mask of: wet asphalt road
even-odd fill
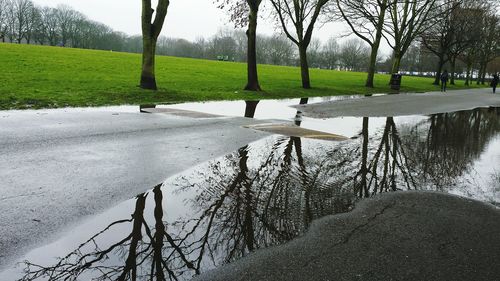
[[[121,112],[114,110],[76,110],[0,111],[0,226],[0,268],[4,267],[29,249],[56,239],[53,235],[81,221],[84,217],[96,214],[153,187],[173,175],[195,165],[233,151],[268,134],[242,128],[243,125],[256,124],[254,120],[242,118],[224,118],[198,119],[172,116],[161,114],[142,114],[138,112]]]
[[[490,107],[488,106],[500,107],[500,94],[493,94],[490,88],[449,91],[445,93],[439,92],[420,93],[376,96],[357,99],[350,99],[312,104],[295,106],[306,116],[314,118],[331,118],[344,116],[363,117],[381,117],[392,116],[425,115],[474,109],[480,107]]]
[[[154,186],[168,177],[200,163],[235,150],[268,134],[240,127],[263,122],[240,118],[221,118],[197,119],[156,114],[140,114],[136,112],[116,112],[112,110],[44,110],[18,112],[0,111],[0,265],[0,269],[18,258],[29,249],[55,240],[54,233],[64,234],[62,231],[82,221],[85,217],[99,213]],[[463,261],[481,259],[488,265],[487,255],[494,251],[500,252],[495,246],[500,235],[495,231],[493,236],[483,236],[493,243],[474,243],[481,255],[464,255],[466,251],[458,246],[470,244],[458,239],[466,238],[475,242],[474,235],[491,234],[490,227],[498,228],[498,211],[486,213],[493,223],[478,219],[484,210],[465,204],[451,204],[457,208],[444,211],[444,216],[439,216],[434,229],[429,228],[427,234],[419,232],[443,205],[443,201],[429,201],[429,211],[414,208],[413,204],[421,199],[413,197],[406,206],[401,205],[400,210],[418,215],[403,224],[399,220],[401,212],[392,207],[385,214],[392,214],[376,233],[359,236],[361,243],[331,250],[330,254],[340,249],[346,254],[359,248],[359,253],[365,251],[369,241],[383,242],[383,249],[375,248],[373,255],[380,254],[383,262],[378,267],[386,273],[379,278],[365,279],[372,271],[357,272],[358,268],[369,270],[369,266],[381,260],[365,259],[358,265],[360,257],[354,251],[348,264],[343,260],[342,255],[320,257],[315,254],[314,247],[328,249],[328,244],[339,246],[326,240],[317,241],[313,239],[303,245],[304,240],[288,244],[274,252],[265,250],[251,258],[223,268],[206,280],[249,280],[263,275],[277,278],[267,280],[293,280],[307,273],[310,278],[297,280],[328,280],[337,273],[323,269],[326,263],[331,264],[331,259],[338,259],[335,269],[349,270],[344,264],[357,265],[349,272],[355,274],[349,280],[423,280],[416,278],[401,279],[387,271],[386,264],[405,260],[399,253],[420,249],[421,241],[442,241],[430,237],[448,225],[443,245],[429,244],[429,248],[424,248],[416,258],[423,259],[440,251],[449,256],[463,255]],[[419,107],[385,98],[371,102],[361,99],[351,108],[341,103],[305,107],[306,116],[327,117],[350,115],[352,110],[364,117],[367,111],[396,116],[399,111],[407,112],[413,108],[422,113],[426,106],[442,104],[436,110],[456,110],[489,105],[497,105],[497,97],[490,97],[485,104],[479,95],[460,95],[460,99],[436,97],[424,100]],[[334,234],[341,242],[346,232],[351,242],[351,231],[371,224],[370,214],[352,221],[351,227]],[[412,240],[413,248],[398,250],[401,239]],[[326,223],[322,231],[337,232],[339,225]],[[472,273],[487,269],[478,265],[456,274]],[[299,265],[302,260],[307,267],[290,268],[284,261],[293,261]],[[389,227],[397,228],[392,237],[384,238]],[[462,214],[457,221],[447,222],[448,218],[458,213]],[[444,260],[437,256],[430,259],[437,264]],[[473,91],[483,95],[487,94],[487,89]],[[413,241],[414,237],[409,228],[422,239]],[[450,267],[456,259],[444,259]],[[439,280],[430,275],[426,280]],[[448,233],[464,233],[450,237]],[[467,279],[445,279],[440,280],[468,280]],[[432,262],[420,264],[432,266]],[[407,99],[402,96],[395,99]],[[284,249],[285,257],[280,252]],[[386,252],[393,249],[395,253]]]

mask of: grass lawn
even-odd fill
[[[327,96],[347,94],[384,93],[389,91],[388,83],[389,75],[376,75],[375,89],[367,89],[363,86],[366,78],[366,73],[345,72],[311,69],[312,90],[301,89],[300,68],[265,65],[259,65],[259,75],[260,83],[264,91],[260,93],[241,91],[246,82],[246,64],[157,56],[156,75],[159,88],[157,92],[142,90],[137,87],[140,74],[141,56],[137,54],[40,46],[9,44],[0,43],[0,109],[47,108],[73,106],[91,106],[217,100],[286,98],[299,97]],[[437,86],[432,85],[432,79],[413,77],[403,77],[402,92],[419,92],[437,90]],[[458,86],[451,86],[450,89],[464,88],[460,81]]]

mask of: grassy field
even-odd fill
[[[363,87],[366,77],[366,73],[345,72],[311,69],[311,82],[314,89],[306,90],[301,89],[300,72],[299,68],[264,65],[259,66],[260,83],[264,91],[260,93],[241,91],[246,81],[246,65],[241,63],[224,62],[168,57],[158,57],[156,70],[157,82],[160,89],[156,92],[143,90],[137,88],[140,71],[141,55],[135,54],[39,46],[7,44],[0,43],[0,109],[47,108],[73,106],[92,106],[130,104],[217,100],[256,99],[326,96],[347,94],[382,93],[388,92],[389,75],[376,75],[376,87],[369,90]],[[403,77],[402,91],[411,92],[419,92],[437,90],[437,86],[432,85],[432,79],[412,77]],[[450,88],[463,88],[462,85]]]

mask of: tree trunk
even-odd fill
[[[470,85],[471,75],[471,71],[472,65],[471,63],[467,63],[467,70],[466,75],[465,86],[469,86]]]
[[[143,49],[142,68],[140,86],[142,89],[157,90],[155,75],[155,64],[156,44],[164,23],[167,13],[169,4],[169,0],[158,0],[157,9],[155,12],[151,7],[151,0],[142,0],[142,14],[141,18],[142,24]],[[154,13],[155,17],[152,23]]]
[[[401,60],[401,55],[399,51],[395,51],[394,54],[393,63],[391,71],[391,74],[395,74],[399,73],[400,64]],[[393,85],[394,81],[393,82],[392,75],[389,84],[389,85]]]
[[[368,69],[367,81],[366,82],[365,87],[374,88],[374,79],[376,68],[377,56],[380,44],[382,38],[382,34],[384,25],[385,14],[387,9],[387,0],[382,3],[381,9],[380,16],[379,14],[376,32],[375,39],[371,48],[370,63]]]
[[[368,146],[369,138],[368,134],[369,124],[369,119],[370,118],[367,117],[363,118],[362,136],[363,134],[362,153],[362,158],[360,172],[361,180],[359,188],[359,197],[361,198],[365,197],[369,197],[368,184],[367,180],[368,170]]]
[[[257,64],[256,47],[256,34],[258,14],[258,7],[253,7],[250,4],[249,22],[248,29],[246,33],[248,38],[247,55],[247,77],[248,79],[246,87],[245,85],[245,90],[254,91],[261,91],[261,89],[258,80]]]
[[[442,70],[444,63],[444,59],[443,55],[440,55],[439,58],[437,67],[436,71],[435,80],[433,84],[436,85],[440,85],[440,79]]]
[[[307,48],[303,44],[299,44],[299,49],[300,63],[301,71],[302,87],[305,89],[310,89],[311,87],[309,73],[309,68],[307,58]]]
[[[368,69],[367,81],[366,82],[365,87],[373,88],[374,86],[374,77],[376,69],[376,63],[378,51],[379,44],[374,44],[371,50],[370,61]]]
[[[153,90],[157,90],[157,86],[155,76],[155,58],[156,40],[150,37],[143,37],[143,50],[142,69],[140,85],[141,88],[146,89]]]
[[[456,57],[453,56],[451,59],[450,64],[451,64],[451,68],[450,75],[451,73],[450,80],[450,85],[455,85],[455,80],[456,64]]]
[[[484,85],[485,85],[486,76],[487,70],[487,62],[485,62],[483,66],[483,69],[481,79],[481,84]]]
[[[481,78],[483,75],[483,63],[482,61],[479,65],[478,73],[477,78],[476,84],[479,85],[480,85],[481,79]]]
[[[400,66],[401,60],[401,55],[399,51],[395,51],[393,60],[392,71],[391,69],[391,74],[395,74],[399,73]]]

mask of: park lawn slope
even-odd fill
[[[136,54],[54,47],[0,43],[0,109],[44,108],[152,103],[163,103],[193,101],[306,97],[351,94],[380,93],[388,92],[389,75],[377,75],[375,89],[367,89],[363,86],[366,78],[366,73],[346,72],[311,69],[311,81],[313,89],[307,90],[301,89],[300,68],[266,65],[259,65],[259,77],[263,92],[259,93],[243,91],[246,80],[246,64],[240,63],[158,56],[156,63],[156,74],[159,92],[138,89],[142,55]],[[436,86],[432,85],[432,78],[404,77],[402,91],[411,92],[420,92],[437,90]],[[450,88],[463,88],[462,85]]]

